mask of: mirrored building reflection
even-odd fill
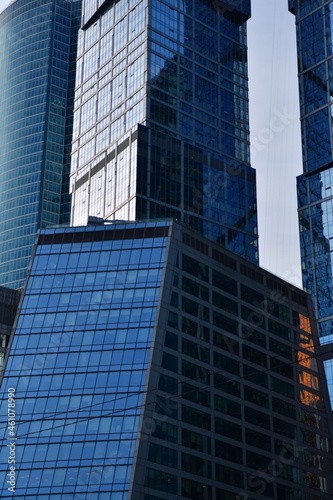
[[[85,0],[79,42],[74,118],[73,148],[71,169],[72,225],[86,224],[89,215],[111,220],[136,220],[173,217],[252,262],[258,262],[255,171],[249,165],[249,133],[246,22],[250,15],[250,1],[205,2],[201,0],[122,0],[118,2]]]
[[[303,174],[297,180],[303,284],[306,290],[312,295],[322,344],[332,343],[333,339],[333,262],[332,258],[333,246],[333,184],[332,125],[333,69],[333,2],[320,0],[309,2],[303,2],[299,0],[289,0],[289,10],[295,15],[298,51],[301,124],[303,148]],[[332,402],[333,392],[331,365],[327,349],[324,349]]]
[[[77,34],[80,20],[81,0],[15,0],[0,15],[0,117],[0,284],[15,288],[23,286],[38,228],[54,225],[68,223],[70,210],[69,183],[70,153],[72,130],[72,120]]]

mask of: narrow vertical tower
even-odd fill
[[[299,0],[289,0],[289,9],[296,17],[299,70],[300,102],[303,154],[303,174],[297,179],[301,250],[304,287],[312,296],[319,325],[319,332],[323,345],[331,342],[333,338],[333,278],[332,274],[333,228],[333,198],[332,113],[333,81],[333,1],[300,2]],[[331,360],[326,360],[326,367],[331,374]],[[333,375],[328,374],[329,385]]]
[[[72,118],[77,38],[81,9],[81,0],[17,0],[0,14],[0,114],[1,118],[0,129],[0,284],[15,288],[22,286],[30,260],[37,229],[45,226],[65,223],[69,221],[70,202],[68,185],[72,128]]]
[[[79,40],[72,162],[71,170],[72,220],[73,225],[85,225],[89,215],[112,220],[134,220],[173,217],[236,253],[254,262],[258,261],[255,172],[249,165],[249,139],[246,22],[250,15],[250,0],[234,0],[207,2],[199,0],[122,0],[118,2],[85,0],[83,4],[83,20]]]

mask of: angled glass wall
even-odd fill
[[[250,16],[250,1],[206,2],[199,0],[178,1],[168,0],[104,2],[85,0],[79,42],[74,119],[73,150],[71,170],[72,225],[85,224],[89,215],[115,220],[177,218],[207,237],[250,260],[258,262],[255,171],[249,165],[248,87],[247,70],[246,21]]]
[[[118,226],[114,228],[79,228],[66,231],[46,230],[40,236],[20,313],[3,383],[4,390],[15,388],[16,399],[17,431],[16,462],[17,466],[16,495],[23,498],[75,499],[126,500],[132,468],[143,394],[164,264],[169,226],[153,224],[149,226]],[[3,447],[0,498],[6,498],[13,494],[6,483],[7,454],[8,448]],[[8,401],[4,398],[2,408],[4,412]]]
[[[38,228],[56,224],[69,223],[70,201],[68,185],[72,128],[72,116],[75,75],[76,41],[80,18],[81,0],[72,1],[62,0],[16,0],[0,14],[0,112],[1,116],[0,131],[0,284],[15,288],[23,286]]]

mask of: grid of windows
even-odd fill
[[[74,90],[74,74],[76,51],[76,35],[80,17],[81,1],[43,0],[17,0],[0,14],[0,38],[1,42],[0,61],[2,72],[0,87],[1,138],[0,161],[2,166],[0,176],[0,268],[1,284],[15,288],[23,286],[38,228],[69,222],[70,203],[68,183],[72,126],[72,101]]]
[[[17,429],[16,457],[21,466],[17,474],[17,494],[27,500],[29,496],[67,499],[68,495],[91,498],[176,500],[179,496],[215,500],[250,493],[254,500],[274,498],[285,484],[303,500],[308,500],[308,490],[324,500],[331,498],[329,423],[324,406],[321,382],[322,365],[315,360],[315,341],[304,293],[284,284],[267,273],[224,252],[223,265],[211,259],[211,245],[172,222],[151,223],[120,223],[107,226],[46,230],[40,235],[3,382],[3,395],[8,387],[16,387],[19,418]],[[277,462],[282,466],[273,481],[260,481]],[[7,399],[1,401],[2,423],[6,417]],[[4,486],[0,497],[6,498],[13,494]],[[223,317],[219,324],[213,324],[214,312]],[[4,485],[7,471],[5,465],[0,472]],[[3,447],[1,457],[6,465],[7,448]]]
[[[313,359],[313,339],[308,310],[300,307],[301,298],[281,283],[249,267],[242,266],[241,276],[237,264],[233,273],[228,266],[213,267],[209,256],[197,255],[191,250],[177,247],[177,259],[176,278],[165,305],[169,310],[168,329],[165,334],[160,323],[160,342],[165,338],[163,352],[152,358],[158,368],[158,385],[152,384],[150,388],[159,389],[154,412],[146,408],[145,418],[151,423],[145,430],[147,439],[161,449],[155,457],[142,451],[144,460],[148,460],[147,469],[154,468],[154,481],[145,480],[147,494],[154,496],[154,491],[168,491],[167,497],[160,494],[159,498],[176,499],[178,494],[185,498],[222,499],[250,495],[252,499],[277,498],[281,480],[288,483],[289,490],[303,500],[310,498],[305,485],[309,485],[322,498],[330,498],[325,476],[329,471],[314,471],[313,480],[297,465],[302,458],[295,448],[306,445],[322,464],[331,445],[324,436],[327,423],[318,384],[319,368]],[[177,456],[161,462],[160,453],[170,453],[162,448],[171,442],[179,446]],[[276,463],[281,465],[281,473],[274,475],[274,481],[263,481],[264,474],[274,468]],[[220,324],[210,324],[215,313],[223,315]],[[164,481],[172,482],[172,491],[161,489]],[[177,490],[175,484],[176,474],[182,478]],[[162,471],[152,465],[157,462],[165,465]],[[150,427],[155,430],[150,436]],[[163,401],[162,409],[157,406]]]
[[[72,225],[86,224],[88,215],[114,220],[177,218],[210,239],[221,242],[227,248],[254,262],[258,261],[255,176],[249,162],[246,20],[249,16],[249,3],[232,1],[229,9],[197,0],[178,1],[172,0],[102,2],[100,8],[94,0],[84,0],[83,26],[79,39],[71,176],[72,210]]]
[[[85,497],[100,498],[125,499],[129,485],[153,330],[165,256],[166,238],[145,237],[122,240],[104,240],[102,232],[96,234],[93,244],[90,237],[95,232],[88,228],[81,237],[82,243],[42,244],[37,247],[12,346],[3,387],[14,387],[19,398],[16,408],[20,416],[15,460],[21,465],[18,472],[16,494],[23,498],[34,495],[37,499],[49,494],[51,498]],[[1,470],[2,499],[11,494],[6,488],[6,467]],[[3,464],[7,463],[5,446],[1,454]]]

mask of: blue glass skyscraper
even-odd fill
[[[72,129],[72,119],[77,33],[80,20],[81,0],[16,0],[0,14],[0,159],[0,284],[16,288],[23,286],[38,228],[51,225],[69,222],[70,203],[68,183]]]
[[[74,118],[73,150],[71,170],[72,225],[86,224],[89,215],[111,220],[135,220],[173,217],[251,261],[258,262],[255,171],[249,165],[249,138],[246,22],[250,15],[250,0],[232,0],[211,3],[200,0],[122,0],[118,2],[85,0],[83,4],[83,19],[79,37],[79,43]]]
[[[295,14],[298,50],[301,123],[303,150],[303,174],[297,179],[303,282],[305,289],[311,293],[314,303],[322,344],[333,342],[333,261],[332,257],[333,247],[333,148],[332,118],[333,74],[333,1],[321,0],[311,1],[289,0],[289,9]],[[328,379],[333,399],[333,363],[331,354],[325,353]]]

